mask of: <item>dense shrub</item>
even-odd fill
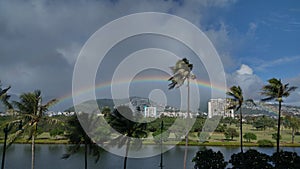
[[[154,132],[153,131],[152,135],[154,139],[155,144],[156,143],[160,143],[161,141],[165,142],[168,141],[169,135],[170,135],[170,131],[168,130],[163,131],[162,135],[161,132],[158,130]]]
[[[58,128],[54,128],[52,131],[51,129],[49,133],[51,137],[58,136],[59,135],[63,135],[64,134],[64,130]]]
[[[300,157],[296,154],[298,153],[285,151],[281,151],[278,153],[274,153],[271,157],[272,160],[275,165],[275,168],[282,169],[299,169],[300,167]]]
[[[225,132],[225,131],[227,128],[227,126],[223,124],[224,125],[221,125],[220,122],[215,130],[215,132]]]
[[[194,157],[192,161],[195,163],[194,168],[195,169],[223,169],[227,166],[227,162],[224,161],[224,157],[222,153],[220,151],[216,152],[215,152],[211,149],[207,149],[209,150],[201,150],[197,152],[195,157]]]
[[[257,150],[251,149],[249,150],[242,154],[243,153],[234,154],[232,155],[230,161],[229,159],[229,163],[231,163],[233,167],[233,169],[260,169],[264,168],[265,169],[270,169],[274,167],[270,164],[271,157],[263,153],[258,152]]]
[[[254,133],[248,132],[249,133],[245,133],[243,137],[245,139],[246,139],[247,142],[251,142],[251,140],[256,140],[257,138],[257,137]]]
[[[272,141],[265,139],[261,140],[257,140],[259,141],[257,142],[260,148],[261,147],[273,147],[274,145]]]
[[[224,136],[227,138],[225,139],[229,139],[233,140],[233,137],[239,137],[239,133],[235,130],[237,129],[231,128],[229,128],[225,131]]]

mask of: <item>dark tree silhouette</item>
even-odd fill
[[[68,147],[67,148],[67,153],[62,156],[63,160],[68,158],[72,155],[79,152],[80,150],[81,145],[84,145],[84,162],[85,169],[87,169],[87,158],[88,154],[93,155],[91,156],[95,157],[95,162],[98,162],[102,150],[97,144],[101,144],[100,143],[108,140],[109,136],[109,131],[103,129],[99,130],[96,129],[100,126],[101,126],[101,121],[102,120],[98,119],[103,117],[98,117],[93,114],[83,113],[81,113],[76,116],[72,116],[67,122],[68,126],[66,135],[72,145]],[[83,125],[85,125],[86,129],[90,131],[99,131],[101,132],[91,133],[100,137],[101,141],[97,140],[97,143],[89,137],[89,136],[85,131],[78,119],[79,118],[80,118]]]
[[[300,167],[300,157],[296,154],[298,153],[285,151],[281,151],[279,153],[275,152],[271,157],[271,160],[274,162],[275,166],[276,169],[299,169]]]
[[[195,162],[194,169],[223,169],[227,166],[227,162],[225,162],[223,154],[220,151],[216,152],[215,152],[211,149],[207,149],[205,150],[201,150],[197,152],[195,157],[193,158],[192,162]]]
[[[129,149],[132,141],[134,138],[134,147],[135,145],[137,149],[138,148],[142,145],[142,141],[138,139],[141,138],[147,137],[148,132],[145,132],[147,125],[148,124],[144,123],[134,122],[141,118],[139,113],[134,116],[132,110],[127,106],[120,106],[113,110],[113,111],[107,118],[109,123],[114,129],[120,133],[120,135],[109,143],[113,145],[118,145],[119,147],[126,146],[126,150],[124,160],[124,166],[123,164],[124,169],[126,169],[127,165],[127,161]]]
[[[228,161],[233,165],[232,169],[271,169],[274,167],[270,164],[270,160],[271,160],[269,156],[263,153],[258,152],[257,150],[251,149],[243,153],[234,154],[230,157],[232,158]]]

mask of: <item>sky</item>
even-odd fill
[[[142,12],[159,12],[171,14],[186,19],[206,34],[220,56],[226,74],[227,86],[240,85],[244,92],[245,97],[257,100],[263,98],[259,94],[261,87],[272,77],[278,78],[292,86],[300,86],[300,52],[299,48],[300,30],[300,2],[296,0],[275,1],[217,0],[129,0],[125,1],[117,0],[54,0],[50,1],[44,0],[2,0],[0,4],[0,79],[3,86],[11,85],[10,94],[16,96],[22,93],[40,89],[45,99],[57,98],[61,100],[54,110],[63,109],[71,105],[72,79],[74,69],[79,53],[88,39],[101,27],[114,20],[127,15]],[[142,35],[126,39],[113,47],[105,57],[99,68],[95,82],[100,86],[96,93],[99,98],[111,98],[109,83],[116,68],[125,57],[138,50],[149,48],[159,48],[171,51],[180,56],[187,57],[194,65],[194,73],[200,81],[209,81],[208,74],[203,65],[186,46],[173,39],[154,35]],[[175,90],[167,91],[167,81],[163,81],[161,77],[169,76],[164,72],[157,70],[140,71],[135,78],[145,79],[131,84],[129,91],[130,95],[149,96],[162,98],[161,102],[176,105],[181,101],[176,96],[180,93]],[[286,103],[300,106],[300,90],[298,89],[284,102]],[[200,86],[201,104],[205,104],[210,97],[210,89],[204,86]],[[170,62],[170,66],[176,62]],[[166,92],[165,96],[160,92]]]

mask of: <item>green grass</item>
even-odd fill
[[[235,136],[234,140],[226,140],[224,135],[225,134],[221,133],[214,132],[211,136],[208,142],[203,143],[199,142],[198,138],[197,133],[190,133],[189,136],[189,145],[193,145],[214,146],[239,146],[240,144],[239,142],[240,138]],[[276,146],[276,142],[272,137],[272,133],[276,133],[275,129],[258,130],[257,130],[251,126],[253,125],[244,124],[243,127],[243,133],[250,132],[251,132],[257,135],[257,140],[253,140],[249,143],[244,141],[244,146],[258,146],[257,141],[259,140],[266,139],[272,141]],[[36,143],[39,144],[67,144],[68,140],[63,138],[57,139],[55,137],[51,137],[49,133],[45,132],[41,134],[36,138]],[[300,147],[300,136],[298,135],[295,136],[295,142],[293,145],[291,142],[291,129],[283,128],[285,129],[281,130],[281,134],[282,138],[280,144],[281,146]],[[143,141],[144,144],[155,144],[152,140],[152,133],[149,133],[148,139]],[[29,141],[25,138],[21,138],[17,140],[16,139],[16,143],[26,143],[31,144],[30,139]],[[171,144],[173,145],[177,143],[176,141],[170,141],[163,143],[166,144]],[[227,127],[229,127],[235,128],[238,132],[240,130],[234,125],[232,125]],[[171,133],[169,138],[175,138],[175,134]],[[185,145],[185,141],[182,141],[177,144],[181,145]],[[4,140],[0,140],[1,143]]]
[[[277,132],[275,129],[271,128],[272,129],[267,128],[266,130],[257,130],[250,125],[246,124],[243,124],[243,133],[250,132],[254,133],[257,137],[257,140],[252,140],[251,142],[253,143],[248,143],[244,141],[244,145],[247,146],[257,145],[257,141],[259,140],[266,139],[272,141],[274,144],[275,146],[276,140],[272,139],[272,134]],[[281,146],[300,146],[300,136],[298,135],[295,136],[295,142],[294,144],[290,143],[292,142],[291,137],[292,137],[291,133],[291,129],[289,129],[285,128],[281,130],[281,135],[282,139],[280,141]],[[224,141],[225,138],[223,133],[213,133],[208,141],[211,142],[218,144],[220,144],[215,142],[220,142]],[[235,144],[239,145],[239,143],[240,137],[236,137],[235,136],[234,141],[228,141],[231,142],[230,144],[236,145]],[[233,128],[235,128],[239,133],[239,128],[234,125],[229,126]],[[224,144],[228,144],[229,143],[224,143]]]

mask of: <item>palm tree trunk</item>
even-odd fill
[[[35,167],[35,132],[32,136],[32,146],[31,144],[32,148],[31,146],[32,150],[32,158],[31,161],[32,159],[31,164],[31,169],[34,169]]]
[[[127,142],[126,150],[124,159],[124,163],[123,168],[126,169],[127,167],[127,161],[129,148],[130,146],[131,138],[129,138]]]
[[[186,121],[188,125],[188,120],[190,117],[189,108],[190,110],[190,79],[188,76],[187,81],[188,94],[187,97],[187,119]],[[184,160],[184,164],[183,169],[186,169],[187,156],[188,144],[188,135],[189,131],[186,131],[185,142],[185,149]]]
[[[280,134],[280,130],[281,116],[281,101],[279,101],[279,105],[278,116],[278,122],[277,135],[276,142],[277,140],[277,145],[276,152],[279,153],[279,148]]]
[[[85,141],[85,169],[87,169],[87,143]]]
[[[240,143],[241,153],[243,153],[243,136],[242,138],[243,133],[242,118],[242,109],[240,106]]]
[[[3,152],[2,160],[1,169],[4,169],[5,158],[6,150],[7,137],[8,133],[8,124],[7,124],[3,131],[4,131],[5,135],[4,139]]]

